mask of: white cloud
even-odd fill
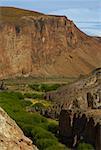
[[[45,13],[52,14],[61,15],[65,15],[70,19],[74,21],[80,29],[89,34],[94,34],[101,35],[101,26],[100,27],[97,25],[101,25],[101,4],[101,0],[0,0],[0,5],[7,6],[11,6],[18,7],[22,8],[27,9],[38,11]],[[93,22],[97,22],[96,24]],[[88,22],[90,23],[87,23]]]

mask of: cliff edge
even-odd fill
[[[88,36],[79,30],[73,22],[64,16],[58,16],[46,15],[32,11],[30,11],[9,7],[0,7],[0,78],[7,78],[15,76],[59,76],[78,76],[81,74],[88,74],[92,70],[101,66],[101,45],[100,38],[97,38]]]

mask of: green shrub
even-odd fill
[[[34,103],[36,104],[32,105],[32,108],[34,108],[38,110],[44,109],[46,107],[41,103]]]
[[[53,147],[54,149],[55,150],[66,150],[66,147],[58,142],[57,138],[51,133],[50,132],[45,130],[45,129],[42,128],[37,126],[38,127],[34,127],[31,133],[32,137],[33,140],[40,150],[43,150],[48,149],[46,150],[50,149],[51,150]]]
[[[28,106],[32,105],[32,102],[30,101],[25,101],[24,99],[24,104],[23,102],[24,106]]]
[[[39,84],[33,84],[28,86],[30,87],[30,88],[36,91],[40,91],[39,88]]]
[[[77,148],[77,150],[94,150],[93,146],[89,144],[85,143],[80,143]]]
[[[49,123],[48,127],[48,131],[53,132],[51,133],[57,134],[58,129],[58,125],[55,123]]]
[[[36,91],[45,92],[57,90],[57,88],[58,88],[62,85],[60,84],[33,84],[28,86],[30,87],[30,88]]]
[[[55,145],[58,145],[58,142],[56,140],[48,138],[47,139],[45,138],[43,139],[41,139],[37,140],[37,144],[39,149],[41,150],[45,150],[47,148],[51,147]]]
[[[26,93],[25,92],[24,97],[27,98],[40,99],[44,99],[44,94],[34,93]]]
[[[46,138],[49,139],[47,138],[57,140],[54,135],[50,132],[38,126],[37,127],[34,127],[33,131],[32,129],[32,135],[34,139],[34,140],[38,141],[37,140],[42,138],[42,139]]]
[[[31,132],[33,128],[33,125],[22,123],[24,122],[19,122],[17,123],[23,131],[27,137],[32,137]]]
[[[71,150],[65,146],[61,144],[56,144],[54,145],[50,145],[52,146],[48,147],[45,149],[43,150]]]
[[[16,95],[18,99],[24,99],[24,95],[23,97],[22,93],[18,92],[14,93],[13,91],[12,94]]]

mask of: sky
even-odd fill
[[[76,25],[83,31],[89,35],[100,36],[101,36],[101,0],[0,0],[0,6],[13,6],[15,7],[27,9],[42,12],[47,14],[64,15],[71,20],[73,20]]]

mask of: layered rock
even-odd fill
[[[30,11],[20,10],[21,9],[12,8],[0,7],[0,14],[1,12],[0,19],[0,78],[12,76],[19,76],[23,75],[26,76],[30,75],[35,76],[35,75],[40,76],[77,76],[81,74],[86,74],[93,69],[101,66],[101,44],[99,39],[97,38],[90,37],[81,32],[74,24],[73,22],[69,20],[64,16],[50,16]]]
[[[22,131],[12,119],[8,116],[4,110],[0,107],[0,150],[38,150],[33,144],[32,146],[32,141],[26,137],[24,135]]]

